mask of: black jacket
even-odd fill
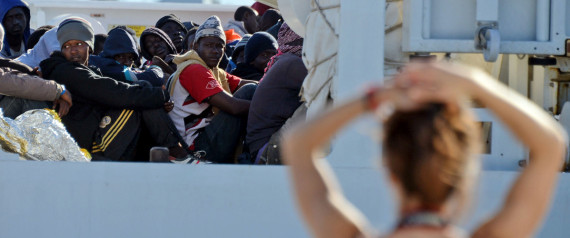
[[[102,116],[105,111],[109,109],[132,109],[136,110],[153,109],[163,107],[164,103],[169,99],[169,95],[161,88],[157,87],[146,87],[139,85],[130,85],[98,74],[92,69],[78,63],[67,61],[61,53],[56,51],[47,59],[40,63],[41,72],[43,73],[44,78],[52,79],[61,84],[64,84],[73,96],[73,105],[68,114],[62,118],[62,121],[71,135],[75,138],[81,148],[91,149],[93,142],[93,136],[99,125]]]
[[[135,61],[139,59],[139,55],[136,42],[130,34],[130,33],[121,28],[115,28],[108,32],[108,36],[104,44],[103,50],[99,56],[91,55],[89,59],[89,65],[93,65],[100,69],[104,76],[110,77],[119,81],[131,84],[135,81],[140,80],[144,80],[150,82],[153,86],[160,87],[163,83],[163,73],[161,69],[157,67],[153,67],[144,71],[141,71],[127,67],[114,60],[114,56],[125,53],[130,53],[136,56]]]
[[[258,81],[264,76],[264,72],[259,70],[252,65],[244,63],[238,63],[236,67],[230,74],[239,77],[243,79],[246,79]]]
[[[107,58],[99,56],[91,55],[89,59],[89,65],[97,68],[101,71],[104,76],[110,77],[121,82],[132,84],[136,81],[132,80],[143,80],[149,82],[153,86],[158,87],[162,86],[163,82],[162,78],[164,75],[162,71],[159,67],[154,67],[143,70],[128,68],[111,58]],[[127,75],[129,75],[130,79],[131,80],[127,79]]]

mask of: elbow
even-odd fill
[[[247,116],[248,111],[246,110],[244,110],[239,107],[232,107],[225,109],[221,109],[221,110],[226,112],[232,115],[237,116]]]
[[[248,102],[250,101],[244,101],[246,102],[242,102],[236,103],[236,106],[228,108],[227,112],[231,114],[231,115],[240,116],[248,116],[250,103]]]
[[[559,124],[554,124],[549,135],[541,139],[541,143],[533,149],[531,147],[530,153],[532,157],[539,157],[552,158],[551,162],[550,162],[552,166],[556,166],[556,170],[561,170],[568,158],[568,136],[566,130]]]
[[[565,157],[567,156],[568,140],[568,135],[565,128],[564,128],[559,124],[557,124],[554,130],[555,132],[553,137],[553,141],[552,145],[555,146],[555,150],[560,152]]]

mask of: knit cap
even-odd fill
[[[92,28],[90,23],[86,20],[82,18],[78,17],[74,17],[66,19],[60,23],[57,32],[57,38],[60,45],[60,50],[64,44],[70,40],[76,40],[85,41],[92,51],[94,48],[94,32]]]
[[[232,59],[236,60],[240,52],[244,50],[245,46],[252,35],[250,34],[245,34],[242,38],[235,46],[234,50],[232,54]]]
[[[225,33],[221,25],[221,21],[220,20],[217,16],[213,15],[214,16],[209,17],[198,29],[196,33],[194,42],[197,43],[200,38],[205,37],[217,37],[221,39],[224,43],[226,42],[226,38]]]
[[[248,64],[255,60],[256,57],[261,53],[266,50],[271,49],[278,50],[278,44],[276,40],[273,36],[266,32],[256,32],[247,42],[245,47],[244,58],[246,64]]]

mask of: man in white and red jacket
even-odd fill
[[[174,102],[174,108],[169,114],[179,132],[185,140],[193,154],[200,159],[218,163],[233,163],[235,150],[244,134],[249,110],[250,101],[257,86],[256,82],[249,80],[245,80],[227,73],[218,66],[224,53],[226,39],[218,17],[212,15],[198,30],[195,37],[194,49],[173,59],[178,68],[169,83],[169,89],[171,97]]]

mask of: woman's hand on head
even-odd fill
[[[413,63],[406,67],[403,71],[394,78],[394,86],[405,91],[409,98],[414,101],[421,104],[428,103],[442,103],[452,105],[472,96],[474,87],[472,87],[476,77],[483,73],[476,69],[462,65],[438,63],[439,64],[429,63]]]
[[[418,108],[422,104],[415,101],[410,98],[408,92],[408,88],[400,88],[395,86],[392,82],[388,82],[385,86],[381,88],[378,94],[379,99],[381,103],[385,105],[387,104],[395,110],[400,111],[408,111],[413,110]]]

